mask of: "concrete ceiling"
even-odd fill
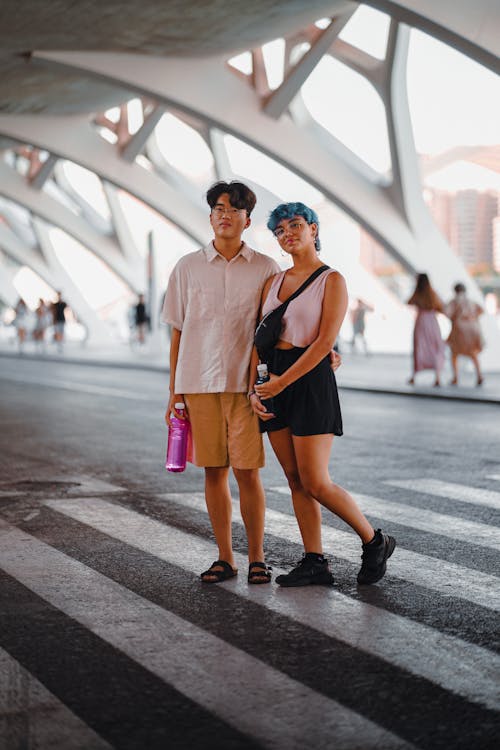
[[[161,56],[190,57],[236,53],[254,47],[279,36],[292,34],[323,16],[331,16],[358,5],[347,0],[126,0],[61,0],[2,0],[0,6],[0,111],[7,113],[38,113],[65,114],[103,110],[126,100],[131,94],[124,89],[77,73],[50,71],[29,56],[34,51],[116,51]]]
[[[355,9],[360,3],[349,0],[0,0],[0,113],[16,113],[73,114],[102,111],[127,100],[133,94],[123,86],[75,71],[48,69],[41,60],[30,57],[33,52],[83,51],[122,52],[165,57],[230,56],[240,51],[254,48],[277,37],[288,37],[321,17],[334,17]],[[388,13],[399,20],[422,29],[463,51],[494,70],[499,70],[500,22],[499,0],[407,0],[396,2],[388,0],[363,0],[366,4]]]

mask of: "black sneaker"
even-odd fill
[[[283,574],[276,577],[276,581],[280,586],[287,587],[297,587],[311,585],[333,585],[334,578],[328,567],[328,561],[322,556],[309,557],[304,555],[300,562],[287,574]]]
[[[375,583],[383,577],[386,571],[386,564],[387,560],[392,554],[396,546],[396,541],[393,537],[383,533],[378,529],[375,533],[374,541],[362,545],[363,550],[362,555],[362,565],[357,577],[358,584],[370,584]]]

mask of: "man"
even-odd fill
[[[253,584],[264,584],[272,580],[263,551],[265,496],[258,469],[264,465],[264,451],[257,419],[246,396],[254,384],[249,381],[253,337],[262,288],[267,278],[280,271],[279,267],[271,258],[248,247],[242,240],[242,233],[251,223],[250,216],[256,201],[255,195],[243,182],[217,182],[208,191],[206,197],[211,210],[210,217],[214,238],[207,246],[182,258],[171,273],[161,318],[172,327],[170,357],[170,397],[166,414],[167,424],[175,411],[174,403],[185,402],[191,423],[194,451],[194,463],[205,469],[205,499],[218,549],[218,560],[200,575],[203,583],[216,583],[233,577],[237,574],[232,546],[231,523],[232,508],[229,484],[229,466],[233,471],[239,490],[241,512],[247,533],[249,562],[248,581]]]
[[[65,325],[66,320],[65,315],[65,311],[67,306],[66,302],[63,301],[61,292],[57,292],[57,299],[55,303],[53,303],[52,307],[54,330],[54,340],[56,341],[58,350],[62,351],[64,341]]]
[[[146,308],[144,295],[140,294],[138,298],[138,302],[135,307],[134,314],[135,312],[135,325],[137,333],[137,341],[142,345],[145,343],[147,326],[149,321]]]

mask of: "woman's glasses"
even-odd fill
[[[301,231],[305,225],[303,221],[294,220],[290,221],[286,228],[280,226],[275,229],[273,233],[276,238],[280,240],[285,236],[286,232],[290,231],[294,233]]]

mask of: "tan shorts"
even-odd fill
[[[224,467],[229,466],[239,469],[254,469],[264,466],[264,452],[262,438],[259,430],[258,419],[254,413],[245,393],[212,393],[210,394],[184,394],[191,424],[194,449],[193,464],[202,467]]]

